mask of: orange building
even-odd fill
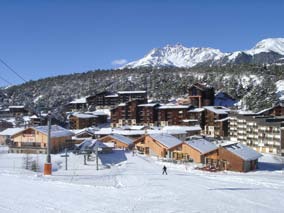
[[[199,139],[194,139],[186,141],[181,145],[182,147],[182,157],[186,159],[191,159],[196,163],[205,163],[205,159],[217,159],[218,157],[218,151],[217,153],[218,148],[215,144],[205,139],[201,139],[203,138]]]
[[[152,134],[148,135],[145,135],[139,138],[134,141],[135,147],[138,151],[143,152],[143,153],[148,155],[152,155],[165,158],[173,158],[173,155],[175,151],[179,151],[179,150],[175,148],[178,147],[181,143],[182,145],[182,141],[175,137],[171,135],[167,134]]]
[[[8,150],[13,153],[46,153],[48,137],[48,126],[40,126],[36,127],[30,127],[23,130],[12,135],[11,139],[12,142]],[[51,153],[56,153],[60,151],[65,147],[67,142],[71,140],[74,133],[57,125],[51,125]]]
[[[233,143],[224,144],[219,147],[218,154],[218,162],[222,169],[241,172],[247,172],[256,169],[258,165],[258,160],[262,155],[254,150],[240,143],[233,142]]]
[[[133,140],[125,136],[117,134],[110,134],[112,135],[108,135],[98,139],[101,141],[107,143],[114,143],[115,147],[115,148],[126,149],[132,148],[133,142]]]

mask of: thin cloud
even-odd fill
[[[117,59],[112,61],[112,65],[123,65],[127,63],[128,61],[125,59]]]

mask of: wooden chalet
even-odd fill
[[[72,112],[82,111],[86,111],[87,107],[87,103],[86,98],[79,98],[81,99],[77,99],[72,101],[68,103],[66,107],[68,111],[74,111]]]
[[[175,149],[183,142],[181,140],[171,135],[167,134],[147,134],[139,138],[134,141],[135,148],[139,151],[145,154],[165,158],[173,158],[173,153],[179,149]]]
[[[124,149],[131,149],[133,145],[133,139],[130,138],[122,135],[116,134],[112,134],[99,138],[99,140],[105,143],[114,143],[115,148]]]
[[[94,139],[95,137],[95,130],[90,128],[84,128],[86,129],[77,130],[73,131],[75,135],[72,137],[72,141],[76,144],[80,143],[87,139]]]
[[[177,159],[187,159],[191,159],[196,163],[205,163],[205,159],[218,159],[218,147],[213,143],[205,139],[201,138],[200,139],[196,139],[188,140],[183,143],[182,144],[181,155],[176,155]]]
[[[70,129],[82,129],[96,125],[96,116],[92,114],[80,113],[74,113],[69,116],[69,119]]]
[[[225,144],[220,146],[218,150],[218,159],[216,163],[223,169],[228,170],[242,172],[247,172],[253,170],[255,170],[258,166],[258,160],[262,155],[254,150],[240,143],[228,143],[230,144]]]
[[[9,145],[11,142],[11,136],[15,134],[24,130],[24,128],[22,127],[17,127],[15,128],[8,128],[0,132],[0,145]]]
[[[9,110],[12,115],[15,116],[25,116],[29,114],[29,112],[26,108],[25,106],[9,106]]]
[[[8,150],[13,153],[46,153],[47,144],[48,138],[48,126],[39,126],[37,127],[30,127],[23,130],[12,135],[11,139],[12,142]],[[51,125],[51,152],[56,153],[62,150],[67,145],[69,145],[65,143],[72,140],[71,139],[74,133],[57,125]]]

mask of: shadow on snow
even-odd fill
[[[109,165],[118,164],[122,162],[127,160],[127,158],[125,154],[125,150],[115,150],[111,153],[107,154],[99,154],[99,158],[100,158],[102,164],[105,165]]]

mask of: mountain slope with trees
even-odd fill
[[[146,68],[111,70],[99,70],[47,78],[29,82],[19,85],[0,90],[0,105],[4,108],[10,105],[24,105],[36,111],[51,109],[61,112],[63,106],[74,99],[91,95],[106,90],[114,91],[121,90],[147,90],[150,99],[155,101],[166,102],[170,99],[186,96],[188,87],[195,82],[206,82],[215,87],[216,91],[222,91],[226,92],[237,100],[241,100],[241,107],[250,110],[257,111],[269,107],[277,101],[276,87],[275,82],[284,78],[284,66],[237,65],[228,65],[224,66],[216,66],[212,67],[204,66],[189,68]]]

